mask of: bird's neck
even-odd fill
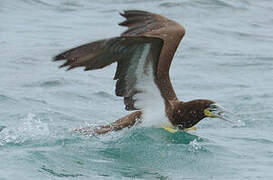
[[[166,109],[165,109],[167,117],[171,123],[171,124],[175,126],[176,124],[174,117],[175,112],[177,111],[177,107],[178,107],[180,102],[177,100],[170,101],[165,99],[165,105]]]

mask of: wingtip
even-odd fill
[[[124,21],[119,23],[118,25],[121,26],[127,26],[128,25],[128,21],[126,20]]]
[[[123,17],[125,17],[125,11],[121,12],[118,13]]]
[[[60,54],[52,58],[53,62],[54,61],[64,60],[65,58],[66,57],[62,54]]]
[[[66,66],[67,65],[63,64],[59,66],[58,67],[58,68],[62,68]]]
[[[139,16],[143,16],[144,15],[145,16],[153,13],[147,11],[141,10],[132,9],[130,10],[124,10],[124,12],[125,16],[130,15],[128,16],[132,15],[137,16],[135,15]]]
[[[58,60],[57,56],[52,57],[51,59],[53,62],[58,61]]]
[[[64,58],[60,58],[58,54],[57,56],[52,57],[51,61],[52,59],[52,62],[61,61],[59,60],[64,60]],[[66,62],[58,66],[58,68],[62,68],[68,65],[68,64],[67,60]]]
[[[64,71],[68,71],[76,67],[73,66],[70,66]]]

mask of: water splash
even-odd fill
[[[21,144],[27,141],[31,140],[35,140],[48,137],[50,133],[49,128],[47,124],[42,122],[39,118],[37,118],[35,114],[31,113],[29,113],[26,118],[21,119],[21,123],[18,124],[12,127],[7,127],[0,132],[0,146],[2,146],[9,143]]]
[[[202,148],[202,146],[198,143],[197,139],[195,139],[188,144],[195,150],[201,150]]]
[[[241,120],[237,120],[236,123],[237,124],[235,124],[231,127],[242,127],[246,126],[246,123]]]

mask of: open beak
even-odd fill
[[[234,114],[225,110],[224,108],[219,105],[215,103],[214,103],[209,106],[209,107],[204,110],[204,113],[206,117],[217,118],[221,119],[228,122],[232,124],[236,124],[235,123],[232,119],[231,121],[231,116],[234,116]]]

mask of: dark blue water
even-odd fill
[[[104,0],[92,1],[62,0],[58,1],[50,0],[0,0],[0,7],[0,119],[0,179],[129,179],[133,178],[140,179],[268,179],[273,179],[273,118],[273,10],[273,1],[269,0],[252,1],[248,0],[195,0],[171,1]],[[93,72],[83,72],[81,68],[68,72],[58,69],[57,64],[50,61],[52,57],[66,49],[99,39],[119,35],[124,29],[116,24],[124,19],[117,14],[125,9],[140,9],[159,13],[177,21],[186,28],[186,34],[178,50],[172,65],[171,78],[178,97],[183,101],[199,98],[210,98],[238,115],[236,119],[242,123],[238,126],[233,126],[217,119],[206,119],[197,125],[198,130],[187,133],[181,132],[173,134],[160,129],[138,127],[97,137],[92,137],[71,133],[72,128],[109,123],[127,114],[123,106],[123,100],[114,94],[114,82],[112,78],[115,71],[115,65]]]

